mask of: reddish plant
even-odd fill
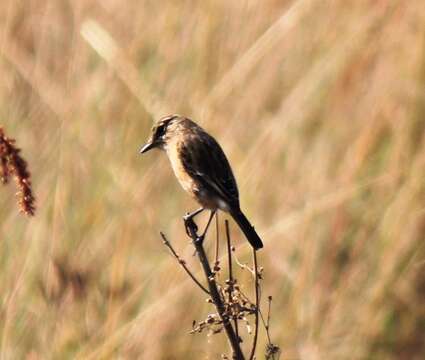
[[[3,128],[0,127],[0,179],[3,184],[7,184],[9,181],[11,176],[14,176],[18,189],[17,195],[19,199],[18,202],[21,211],[30,216],[34,215],[35,211],[35,199],[32,192],[30,177],[30,173],[27,168],[27,163],[20,154],[20,149],[16,147],[15,140],[7,137],[4,132]]]

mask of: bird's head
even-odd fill
[[[166,144],[169,133],[169,131],[167,135],[167,130],[171,129],[174,122],[177,122],[180,117],[179,115],[170,115],[160,119],[156,124],[152,127],[151,134],[146,144],[140,149],[140,153],[144,153],[152,149],[156,148],[163,149]]]

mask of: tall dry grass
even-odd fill
[[[117,1],[3,0],[0,9],[0,122],[9,136],[17,138],[31,169],[38,208],[35,218],[19,217],[12,194],[1,188],[0,229],[0,359],[181,359],[218,358],[225,345],[224,339],[187,335],[193,319],[202,317],[206,304],[161,245],[159,229],[184,240],[181,215],[196,205],[179,189],[164,156],[138,157],[138,147],[146,138],[152,119],[174,111],[193,117],[219,139],[228,154],[239,182],[242,205],[266,242],[259,259],[266,268],[264,292],[274,295],[272,333],[283,350],[282,359],[421,359],[424,353],[425,253],[425,9],[421,1],[390,0],[202,1]],[[193,260],[189,243],[180,241],[181,252],[188,261]],[[236,228],[233,237],[245,246]]]

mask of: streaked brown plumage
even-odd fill
[[[177,115],[171,115],[161,119],[152,129],[152,133],[146,145],[141,150],[141,154],[155,148],[165,150],[171,163],[174,172],[181,185],[192,197],[199,202],[204,209],[208,209],[214,212],[219,209],[229,213],[238,224],[252,246],[256,249],[263,247],[261,239],[240,209],[238,189],[235,178],[225,154],[216,140],[190,119]]]

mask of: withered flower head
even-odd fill
[[[9,179],[13,175],[16,181],[19,190],[17,194],[19,201],[18,201],[21,211],[30,216],[34,215],[35,209],[35,199],[32,192],[30,177],[30,173],[27,169],[27,164],[20,154],[20,149],[15,146],[15,140],[7,137],[4,132],[3,128],[0,127],[0,178],[2,183],[4,184],[8,183]]]

